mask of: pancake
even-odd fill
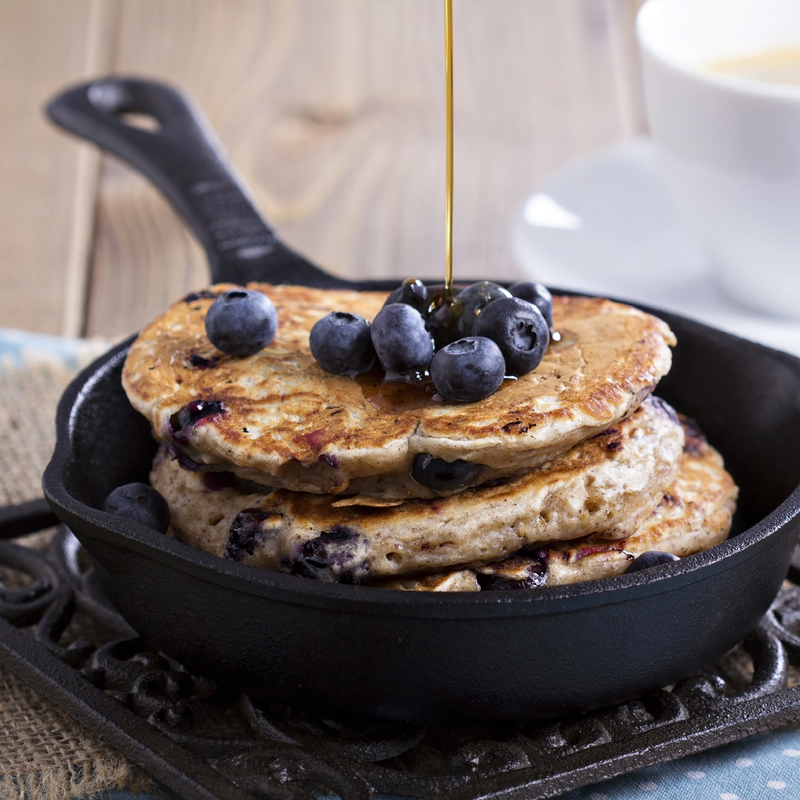
[[[212,554],[260,568],[303,575],[325,581],[361,582],[378,577],[439,570],[455,565],[498,560],[532,543],[569,540],[601,531],[608,537],[627,538],[656,507],[676,475],[684,443],[684,432],[672,408],[657,398],[648,398],[635,413],[600,434],[576,446],[547,465],[516,479],[471,489],[444,499],[407,501],[392,509],[337,505],[335,497],[279,490],[265,496],[240,485],[235,476],[186,471],[162,447],[151,471],[151,484],[164,496],[170,507],[174,535],[179,539]]]
[[[512,555],[498,562],[469,569],[457,569],[430,575],[385,581],[378,584],[384,588],[411,591],[479,591],[483,589],[514,589],[548,585],[562,585],[623,574],[633,559],[647,551],[656,550],[684,557],[707,549],[725,540],[730,530],[738,491],[718,452],[709,445],[693,423],[684,419],[686,444],[677,476],[655,509],[631,536],[611,541],[598,534],[568,542],[553,544]]]
[[[346,310],[372,319],[385,301],[386,294],[252,284],[273,299],[280,321],[275,340],[259,353],[245,358],[224,355],[211,345],[204,332],[204,315],[216,295],[235,286],[218,285],[178,302],[142,331],[128,353],[122,381],[132,405],[151,421],[157,439],[168,442],[187,467],[231,471],[243,479],[295,491],[340,495],[363,495],[389,501],[446,494],[417,484],[409,475],[415,455],[422,453],[449,461],[462,460],[483,466],[473,481],[473,486],[538,467],[633,412],[670,367],[673,336],[663,321],[631,307],[598,298],[554,297],[554,324],[564,339],[550,349],[537,370],[516,380],[507,380],[494,395],[472,404],[444,403],[428,387],[387,382],[377,369],[355,379],[326,372],[311,356],[307,339],[313,323],[332,310]],[[183,409],[189,421],[181,425],[178,417]]]

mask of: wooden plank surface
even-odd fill
[[[0,0],[0,221],[0,325],[75,336],[82,330],[87,260],[92,236],[98,158],[91,148],[80,146],[59,134],[45,121],[42,111],[43,102],[65,84],[109,69],[113,29],[113,3],[105,0],[70,0],[69,4],[47,0]]]
[[[199,101],[261,208],[287,242],[330,271],[347,276],[440,276],[444,260],[444,96],[442,7],[433,0],[72,0],[0,0],[3,22],[0,37],[15,38],[8,27],[9,9],[30,8],[25,37],[42,40],[25,80],[37,100],[86,71],[87,51],[107,71],[166,80],[189,92]],[[509,242],[512,215],[536,182],[573,159],[636,132],[641,126],[630,47],[633,0],[459,0],[455,4],[456,188],[454,259],[456,278],[515,277],[518,273]],[[133,331],[181,294],[206,282],[205,257],[164,202],[141,178],[106,158],[95,195],[90,164],[79,176],[78,145],[38,123],[48,146],[44,183],[35,183],[29,206],[17,208],[7,184],[0,185],[4,207],[11,207],[17,233],[0,237],[3,286],[11,281],[0,324],[56,332],[77,324],[86,333],[118,337]],[[22,103],[5,70],[0,78],[0,99],[14,112]],[[48,305],[20,310],[32,285],[47,282]],[[35,159],[20,143],[18,160],[30,170]],[[78,246],[88,221],[94,221],[93,240]],[[46,204],[50,210],[47,220],[33,206]],[[70,287],[60,307],[52,301]],[[1,128],[0,145],[13,136]],[[74,201],[80,183],[84,204]]]

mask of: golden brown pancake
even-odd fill
[[[684,432],[673,410],[658,398],[649,398],[629,417],[523,477],[471,489],[449,497],[430,500],[410,500],[390,509],[337,505],[335,497],[279,490],[265,496],[242,486],[232,476],[183,470],[162,447],[151,474],[151,484],[164,496],[170,507],[174,534],[182,541],[211,553],[255,567],[304,575],[326,581],[361,582],[378,577],[439,570],[456,565],[497,560],[533,543],[570,540],[598,532],[614,538],[627,538],[654,509],[677,473],[684,442]]]
[[[567,542],[550,544],[541,548],[533,547],[495,563],[468,569],[455,569],[434,574],[379,582],[381,587],[409,591],[478,591],[482,589],[511,589],[550,585],[562,585],[623,574],[633,559],[645,552],[656,550],[684,557],[707,549],[725,540],[729,532],[739,490],[724,467],[722,459],[691,422],[684,421],[686,444],[677,476],[657,506],[632,535],[622,539],[610,540],[598,534]]]
[[[409,476],[414,456],[422,452],[450,462],[460,459],[485,466],[474,485],[539,467],[582,441],[611,426],[635,410],[669,368],[674,337],[664,322],[631,307],[598,298],[555,297],[553,323],[564,339],[550,349],[538,369],[516,380],[507,380],[494,395],[473,404],[444,403],[434,395],[433,388],[386,382],[377,370],[355,379],[326,372],[311,356],[307,339],[312,325],[331,310],[346,310],[372,319],[383,304],[386,294],[251,284],[274,300],[280,322],[275,340],[257,354],[244,358],[224,355],[212,346],[204,333],[204,316],[215,295],[234,286],[220,284],[177,303],[143,330],[129,351],[122,381],[132,405],[150,420],[158,440],[169,442],[185,463],[213,470],[231,470],[243,479],[303,492],[369,496],[390,501],[442,494],[418,484]],[[179,427],[178,414],[190,408],[194,421]]]

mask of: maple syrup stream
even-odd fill
[[[446,255],[444,293],[444,303],[448,304],[452,303],[452,250],[453,228],[453,42],[452,19],[452,0],[444,0],[445,20],[445,71],[446,93],[446,207],[445,216],[446,238]]]

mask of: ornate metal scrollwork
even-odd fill
[[[752,661],[752,674],[732,680],[712,671],[687,678],[672,688],[653,692],[631,702],[575,718],[525,726],[509,725],[451,730],[408,724],[315,719],[308,714],[245,696],[188,671],[171,658],[149,651],[106,599],[90,566],[82,566],[78,542],[62,527],[46,554],[6,541],[0,543],[0,567],[29,576],[16,587],[0,581],[0,616],[18,628],[29,628],[37,642],[103,692],[208,766],[230,790],[216,790],[216,796],[311,800],[313,788],[327,790],[347,800],[368,800],[378,793],[463,800],[497,796],[515,789],[531,799],[552,797],[570,789],[775,726],[799,713],[800,689],[785,689],[789,664],[800,667],[800,588],[785,588],[757,629],[739,646],[739,657]],[[105,640],[92,642],[65,636],[75,614],[89,618],[105,631]]]

